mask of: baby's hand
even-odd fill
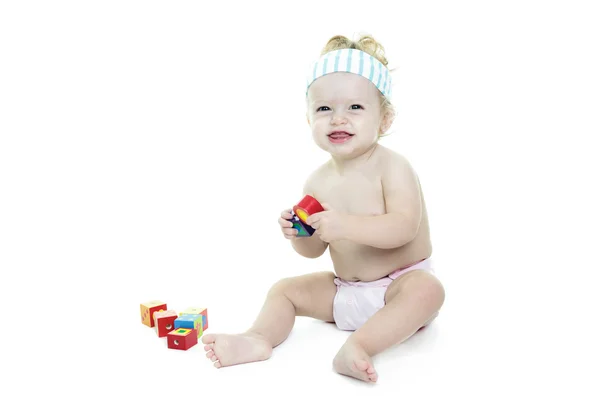
[[[297,237],[298,231],[293,228],[293,223],[290,221],[293,217],[292,213],[292,209],[287,209],[282,212],[278,221],[281,227],[282,232],[286,239],[292,239]]]
[[[350,226],[350,218],[348,215],[332,210],[330,206],[326,204],[323,204],[324,211],[312,215],[307,218],[307,223],[317,231],[315,231],[324,242],[330,242],[338,240],[346,239]]]

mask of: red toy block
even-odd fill
[[[154,313],[157,311],[167,311],[167,304],[163,302],[155,300],[155,301],[146,302],[141,304],[140,308],[142,323],[150,327],[154,327]]]
[[[167,334],[167,338],[168,348],[172,349],[187,350],[197,344],[198,340],[197,333],[195,329],[182,328],[177,329],[172,331]]]
[[[208,328],[208,320],[207,309],[205,308],[203,308],[200,314],[203,315],[203,330],[207,330]]]
[[[324,211],[323,206],[313,197],[307,194],[299,203],[292,208],[293,212],[291,222],[293,223],[293,227],[298,231],[297,234],[298,237],[308,237],[314,235],[315,229],[308,225],[307,220],[310,215]]]
[[[155,329],[157,333],[158,337],[165,337],[170,332],[174,330],[174,322],[177,317],[177,313],[171,309],[166,311],[158,311],[154,313],[154,319]]]
[[[323,206],[313,197],[309,195],[305,195],[305,196],[297,205],[293,206],[293,212],[298,216],[300,220],[305,223],[310,215],[318,213],[324,211]]]

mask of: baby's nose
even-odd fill
[[[332,123],[337,124],[343,123],[347,122],[346,116],[342,114],[334,114],[332,117]]]

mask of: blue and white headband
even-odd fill
[[[385,97],[389,97],[391,93],[391,76],[387,67],[374,57],[369,54],[357,49],[341,49],[334,50],[323,55],[313,64],[308,76],[306,89],[307,95],[309,86],[317,79],[332,72],[348,72],[360,75],[370,80]]]

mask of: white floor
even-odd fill
[[[490,398],[494,399],[543,397],[553,395],[593,400],[600,393],[596,384],[597,372],[592,363],[598,354],[597,329],[587,313],[595,307],[582,301],[595,299],[566,288],[570,280],[564,277],[538,278],[525,272],[515,273],[500,270],[493,263],[488,267],[476,260],[465,259],[460,264],[451,260],[439,274],[447,286],[447,301],[438,319],[404,343],[373,358],[380,378],[374,386],[338,375],[331,369],[331,361],[349,333],[338,330],[335,325],[299,317],[289,339],[276,349],[270,360],[217,369],[206,358],[201,343],[186,352],[166,348],[166,339],[156,337],[154,331],[140,323],[134,297],[146,292],[140,288],[121,298],[121,306],[106,302],[122,312],[113,314],[115,327],[102,325],[80,352],[63,349],[59,354],[83,365],[104,365],[91,375],[77,368],[69,371],[77,380],[73,387],[82,390],[93,385],[95,394],[151,399],[173,398],[182,396],[237,398],[254,393],[266,398],[321,396],[342,396],[348,398],[361,398],[367,395],[383,395],[410,398],[437,399],[455,395],[468,399]],[[258,279],[249,280],[244,272],[234,283],[234,275],[205,271],[192,279],[202,283],[196,293],[188,288],[196,284],[182,282],[180,292],[166,279],[163,299],[176,311],[195,305],[209,307],[209,333],[223,332],[234,333],[245,329],[253,319],[268,285]],[[302,259],[288,263],[291,270],[300,265],[306,265]],[[230,282],[211,286],[210,282],[223,282],[225,275],[232,278]],[[513,263],[515,268],[526,269],[528,264]],[[476,273],[475,268],[488,269],[485,273]],[[158,284],[161,278],[147,280]]]

